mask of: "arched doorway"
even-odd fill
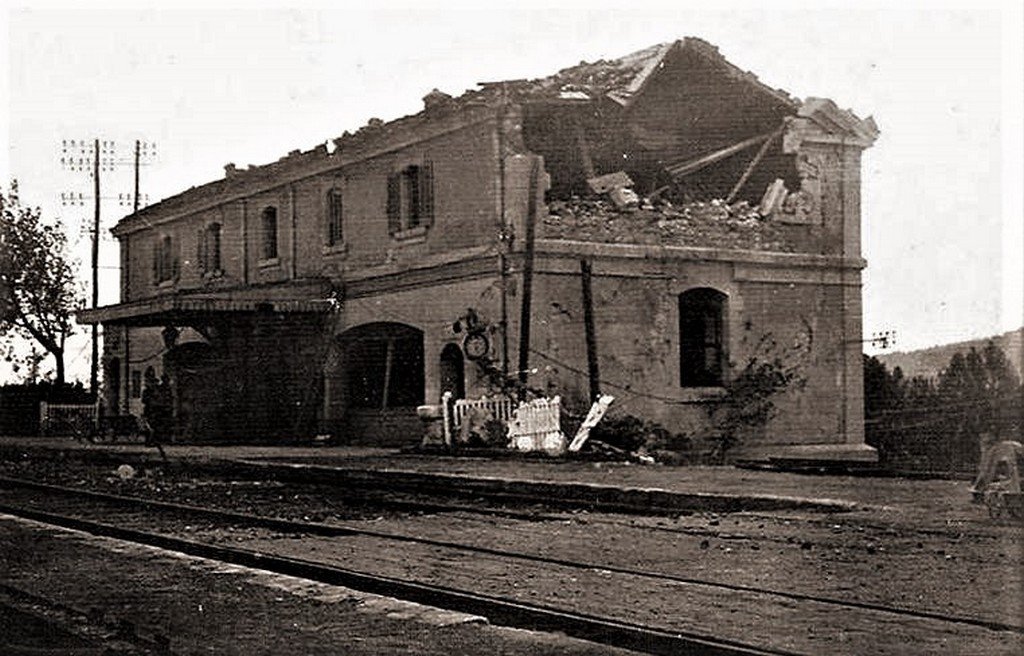
[[[329,357],[325,388],[330,421],[343,442],[369,444],[406,444],[418,441],[421,431],[415,411],[417,406],[424,404],[424,362],[423,333],[417,328],[400,323],[378,322],[353,327],[337,337],[334,356]]]
[[[173,434],[176,439],[187,441],[207,441],[220,437],[220,422],[222,406],[221,381],[221,364],[215,350],[206,342],[187,342],[173,347],[164,355],[164,366],[171,383],[173,406]]]
[[[464,358],[461,348],[455,344],[448,344],[442,350],[440,356],[440,390],[442,397],[445,392],[451,392],[454,399],[465,398],[465,381]]]

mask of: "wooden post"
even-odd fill
[[[535,246],[535,229],[537,209],[537,200],[539,173],[539,161],[534,157],[530,172],[528,191],[529,195],[527,209],[525,232],[525,247],[523,269],[523,285],[519,331],[519,352],[518,367],[519,381],[525,386],[528,376],[530,340],[531,336],[531,312]],[[521,396],[526,394],[522,391]]]
[[[101,198],[100,197],[100,142],[96,139],[94,145],[93,177],[94,181],[94,213],[92,249],[91,257],[92,271],[92,308],[98,308],[98,265],[99,255]],[[91,357],[90,380],[90,393],[98,400],[98,325],[93,322],[91,330]]]
[[[601,397],[596,335],[594,319],[592,289],[592,268],[590,262],[585,259],[580,259],[582,296],[589,379],[590,397],[592,401]]]
[[[131,365],[130,330],[129,326],[125,325],[123,334],[124,340],[124,394],[123,411],[126,416],[131,414]],[[134,156],[134,179],[133,216],[138,214],[140,200],[139,196],[140,188],[140,140],[136,140]],[[124,281],[122,288],[122,302],[129,300],[128,295],[130,272],[130,240],[126,235],[124,239],[122,248],[125,252],[123,277]]]
[[[507,257],[503,251],[498,253],[498,263],[500,282],[500,315],[501,337],[501,354],[503,381],[507,381],[509,374],[509,361],[508,316],[508,295],[507,291],[508,277]],[[503,230],[502,244],[501,248],[507,247],[507,243],[504,235],[508,233]]]
[[[387,342],[385,360],[385,364],[384,381],[382,394],[381,407],[382,410],[387,410],[389,403],[389,389],[392,376],[392,372],[394,352],[394,339],[389,339]]]

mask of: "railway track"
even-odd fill
[[[825,610],[876,616],[881,625],[896,621],[929,622],[990,631],[1024,634],[1024,627],[997,621],[697,579],[635,569],[479,546],[351,526],[305,522],[108,494],[17,479],[0,478],[0,511],[48,523],[242,565],[288,574],[489,617],[495,623],[545,630],[556,630],[602,643],[654,653],[785,654],[801,652],[755,645],[666,626],[653,626],[478,593],[452,587],[390,577],[298,558],[183,538],[165,530],[157,532],[130,527],[153,522],[156,516],[184,521],[204,520],[216,524],[261,528],[285,534],[326,538],[364,538],[392,544],[413,544],[436,549],[465,552],[477,556],[517,561],[517,567],[540,566],[580,572],[599,571],[653,584],[688,589],[693,595],[712,588],[720,593],[792,605],[802,604]]]
[[[47,493],[47,505],[53,505],[54,495],[65,495],[61,513],[11,504],[7,498],[0,505],[0,512],[19,517],[92,534],[175,551],[195,556],[356,589],[462,612],[486,616],[491,622],[527,629],[554,631],[604,644],[655,654],[702,654],[728,656],[788,655],[794,652],[758,648],[727,640],[675,631],[666,631],[653,627],[460,590],[363,572],[300,559],[278,556],[244,548],[212,544],[125,526],[121,523],[100,522],[69,515],[67,499],[74,496],[92,503],[103,502],[113,505],[190,514],[235,522],[244,521],[276,530],[343,535],[351,532],[333,527],[198,508],[163,502],[156,502],[11,479],[2,479],[0,485],[9,490],[18,488]]]

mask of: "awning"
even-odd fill
[[[259,299],[199,298],[176,295],[170,295],[105,306],[92,309],[83,309],[76,312],[76,320],[82,324],[111,324],[133,326],[187,325],[197,321],[207,321],[215,316],[236,313],[324,313],[330,310],[333,304],[332,299]]]

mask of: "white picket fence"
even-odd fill
[[[562,454],[566,447],[566,439],[560,428],[561,409],[560,404],[561,398],[557,396],[551,399],[542,398],[527,402],[520,403],[508,423],[509,446],[520,451],[544,451],[550,454]]]
[[[515,402],[505,396],[485,397],[478,399],[459,399],[454,402],[453,413],[453,426],[458,427],[469,413],[474,410],[479,410],[497,420],[506,422],[511,418],[515,408]]]
[[[90,432],[98,426],[99,418],[99,404],[55,404],[42,401],[40,405],[40,434],[45,435],[76,435]]]
[[[478,413],[504,423],[508,428],[509,447],[525,451],[542,450],[551,453],[560,453],[565,450],[566,440],[560,429],[561,397],[536,400],[519,404],[504,396],[452,400],[447,392],[443,400],[446,443],[450,445],[469,413]]]

